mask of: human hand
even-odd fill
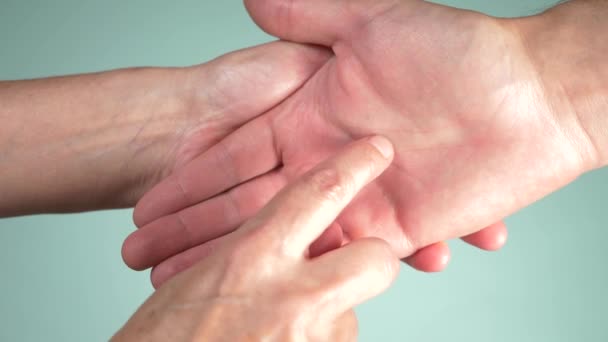
[[[213,255],[168,282],[152,295],[117,334],[113,340],[178,341],[291,341],[295,340],[328,341],[354,341],[358,332],[353,307],[385,290],[398,275],[399,263],[387,242],[374,238],[359,239],[316,258],[309,258],[308,247],[336,218],[343,209],[365,185],[382,173],[389,165],[393,156],[393,150],[389,140],[376,136],[358,141],[348,146],[340,153],[317,166],[284,189],[254,217],[233,233],[229,234]]]
[[[132,195],[133,206],[145,192],[175,170],[180,168],[239,127],[277,105],[296,90],[326,62],[331,54],[329,50],[314,46],[281,42],[273,42],[227,54],[204,64],[181,69],[178,81],[184,83],[179,85],[179,105],[177,110],[168,121],[178,121],[179,125],[172,125],[173,135],[169,141],[154,142],[162,147],[154,151],[159,154],[156,158],[157,162],[150,169],[147,176]]]
[[[124,260],[133,268],[141,269],[155,265],[170,257],[152,276],[156,283],[209,254],[221,237],[259,209],[276,191],[320,160],[353,139],[376,132],[384,134],[397,144],[396,163],[341,215],[319,242],[322,251],[363,236],[380,236],[391,243],[400,256],[445,250],[445,245],[432,243],[461,235],[484,247],[484,236],[498,237],[486,244],[490,250],[504,242],[506,231],[500,220],[514,210],[573,178],[579,169],[579,154],[555,127],[546,103],[539,102],[541,89],[514,33],[501,21],[478,14],[422,2],[318,1],[299,3],[287,11],[280,1],[247,2],[253,16],[264,29],[282,38],[330,46],[336,54],[295,94],[283,103],[239,130],[174,174],[146,195],[136,208],[134,219],[140,229],[127,240],[123,249]],[[467,235],[484,227],[490,227],[475,236]],[[560,151],[558,159],[545,151]],[[530,170],[532,177],[522,174],[522,170]],[[470,98],[469,94],[485,94]]]
[[[0,81],[0,119],[3,124],[0,128],[0,217],[44,213],[54,213],[132,207],[144,193],[166,176],[245,123],[275,106],[304,83],[331,55],[326,49],[284,42],[277,42],[236,52],[197,66],[181,68],[135,68],[88,74],[30,80]],[[260,86],[265,92],[256,92]]]

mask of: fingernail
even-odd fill
[[[387,139],[381,136],[374,136],[369,139],[369,141],[386,159],[390,159],[392,157],[393,153],[393,147],[390,141]]]

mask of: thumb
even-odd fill
[[[341,0],[245,0],[245,5],[253,19],[260,27],[268,33],[283,39],[301,43],[308,43],[331,46],[337,41],[347,36],[361,23],[366,22],[382,9],[382,5],[391,1]]]

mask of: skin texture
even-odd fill
[[[322,0],[298,1],[254,0],[245,2],[254,20],[266,31],[282,39],[330,47],[335,54],[300,89],[281,104],[236,131],[151,190],[137,205],[133,219],[141,229],[124,242],[123,257],[131,267],[142,268],[157,265],[151,277],[158,282],[211,254],[226,235],[284,185],[347,144],[369,134],[383,134],[395,144],[395,163],[344,211],[321,240],[332,246],[369,236],[384,238],[401,258],[408,256],[425,246],[462,235],[470,242],[478,238],[467,235],[484,227],[504,227],[493,223],[563,186],[588,170],[602,165],[596,143],[592,143],[589,125],[582,124],[580,106],[554,89],[555,79],[568,83],[563,69],[544,67],[552,64],[551,45],[530,45],[533,36],[556,19],[554,12],[528,19],[506,20],[420,1]],[[571,22],[569,29],[578,30]],[[202,170],[217,170],[203,174]]]
[[[174,278],[153,294],[114,337],[113,341],[356,341],[357,324],[352,307],[384,291],[398,275],[399,261],[386,242],[373,238],[361,239],[316,258],[309,258],[308,247],[335,219],[343,208],[353,199],[357,192],[387,168],[394,154],[390,141],[376,136],[359,141],[346,147],[342,152],[321,164],[282,191],[252,219],[247,222],[224,243],[213,256],[200,262],[196,266]]]
[[[0,217],[51,212],[69,212],[134,206],[144,193],[174,170],[214,144],[249,120],[272,108],[302,85],[331,55],[326,49],[282,42],[269,44],[233,53],[204,64],[186,68],[138,68],[93,74],[32,80],[0,82],[0,119],[4,123],[0,127]]]
[[[328,49],[284,42],[275,42],[229,54],[207,63],[187,68],[138,68],[92,74],[32,80],[0,82],[0,119],[4,123],[0,128],[0,217],[42,213],[72,212],[133,206],[145,192],[176,169],[184,165],[242,125],[277,105],[296,90],[327,61],[331,54]],[[446,259],[447,248],[435,248],[422,255],[423,262],[435,267]]]
[[[604,32],[608,31],[608,2],[604,0],[579,0],[567,2],[550,10],[542,16],[515,19],[512,23],[522,38],[522,43],[540,78],[555,115],[562,121],[560,125],[570,134],[568,127],[581,126],[585,136],[582,142],[591,145],[583,157],[590,169],[602,167],[608,165],[608,79],[608,41]]]

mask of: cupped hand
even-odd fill
[[[356,193],[388,167],[393,156],[393,150],[389,141],[379,136],[359,140],[348,146],[340,153],[324,162],[283,190],[253,218],[228,236],[214,254],[165,284],[153,294],[116,335],[113,340],[178,341],[301,341],[354,341],[358,332],[353,307],[385,290],[398,275],[399,263],[387,242],[374,238],[359,239],[316,258],[311,258],[308,253],[309,245],[332,223],[347,204],[355,197]]]

